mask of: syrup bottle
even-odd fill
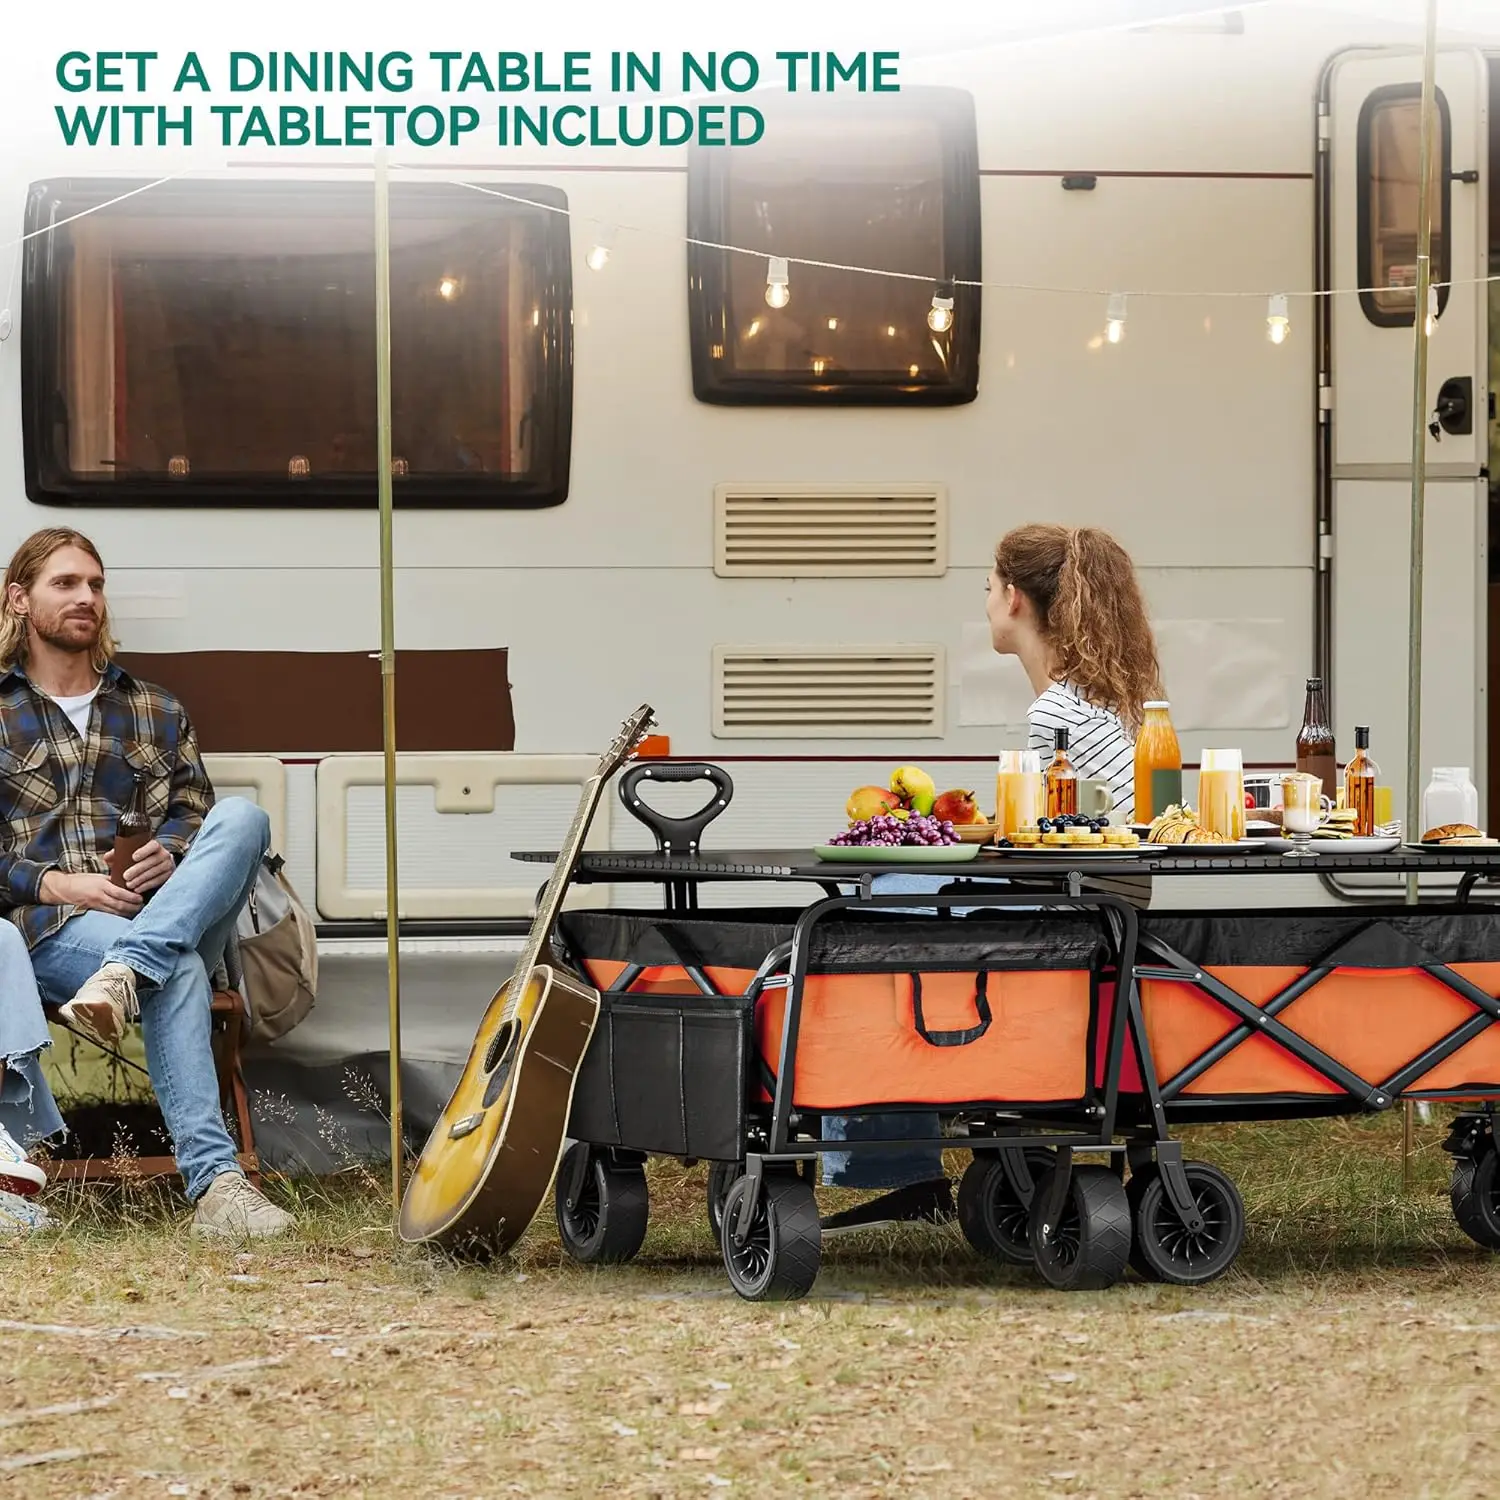
[[[1054,730],[1055,746],[1054,758],[1045,773],[1047,816],[1051,818],[1077,813],[1078,774],[1068,758],[1069,730],[1065,727],[1059,727]]]

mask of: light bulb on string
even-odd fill
[[[1119,344],[1124,338],[1127,298],[1125,293],[1114,293],[1109,296],[1107,307],[1106,338],[1110,344]]]
[[[938,282],[927,317],[927,324],[934,333],[943,333],[951,329],[954,321],[954,290],[952,281]]]
[[[788,262],[786,258],[770,257],[765,294],[766,304],[776,310],[786,307],[790,299]]]
[[[1267,319],[1269,341],[1276,345],[1282,345],[1289,335],[1288,297],[1278,294],[1270,297]]]
[[[1431,338],[1435,330],[1439,317],[1439,294],[1437,285],[1428,284],[1427,307],[1424,329],[1425,336]]]
[[[598,238],[586,256],[586,263],[592,271],[601,271],[609,261],[612,249],[614,232],[611,227],[602,230]]]

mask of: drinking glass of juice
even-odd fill
[[[1024,827],[1034,827],[1046,812],[1045,785],[1040,752],[1029,750],[1008,750],[1001,752],[997,768],[996,819],[998,836],[1007,836]]]
[[[1238,749],[1203,749],[1200,760],[1198,820],[1201,826],[1230,840],[1239,841],[1245,838],[1244,785],[1242,755]]]

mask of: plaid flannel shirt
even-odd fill
[[[110,664],[91,709],[87,736],[80,736],[61,707],[31,684],[20,665],[0,677],[0,913],[16,924],[31,948],[55,933],[83,907],[40,903],[41,878],[51,869],[64,873],[107,873],[106,858],[138,772],[147,773],[147,808],[157,841],[180,861],[215,798],[187,713],[175,696]]]

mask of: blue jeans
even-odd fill
[[[887,1147],[867,1151],[825,1152],[822,1159],[824,1185],[863,1189],[892,1188],[936,1180],[944,1176],[941,1147],[922,1145],[909,1148]],[[913,1112],[847,1116],[829,1115],[822,1118],[825,1138],[849,1141],[884,1138],[937,1139],[942,1125],[936,1112]],[[932,893],[949,883],[952,877],[884,875],[872,881],[872,894]],[[884,908],[894,912],[924,912],[933,908]],[[960,915],[969,908],[957,908],[953,914]]]
[[[0,1123],[22,1147],[63,1133],[65,1127],[40,1066],[40,1052],[51,1045],[51,1037],[43,1011],[32,963],[23,935],[11,921],[0,919],[0,1062],[4,1069],[0,1082]]]
[[[248,799],[229,797],[212,806],[182,862],[133,919],[88,909],[33,949],[32,960],[42,993],[51,1004],[65,1004],[104,963],[123,963],[136,972],[147,1066],[189,1198],[196,1201],[220,1173],[240,1170],[234,1145],[223,1120],[211,1043],[211,977],[252,888],[261,856],[270,847],[268,815]]]

